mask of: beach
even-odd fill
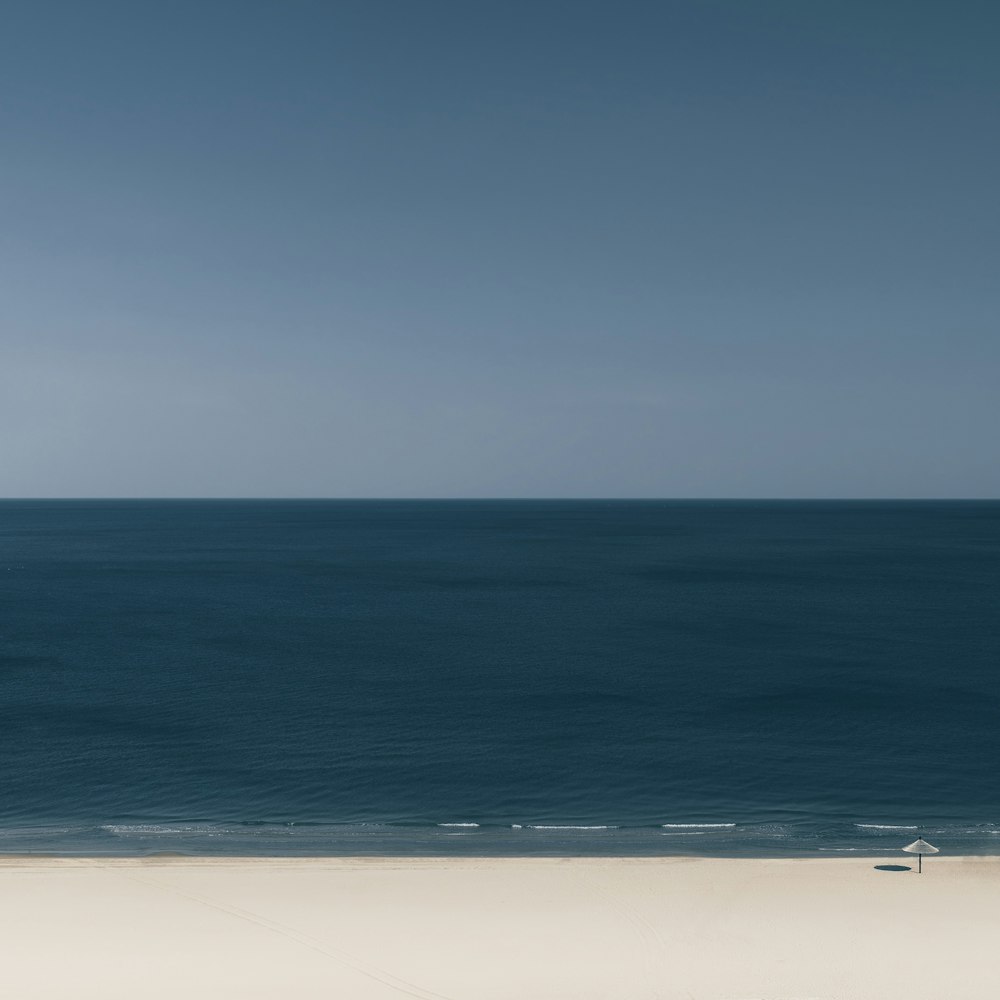
[[[995,995],[1000,988],[1000,964],[994,948],[1000,937],[1000,857],[936,857],[925,860],[923,874],[875,867],[909,865],[908,856],[813,859],[589,858],[66,858],[10,857],[0,860],[0,930],[5,944],[2,995],[23,1000],[74,998],[355,998],[417,997],[426,1000],[690,998],[697,1000],[958,1000]]]

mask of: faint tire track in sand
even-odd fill
[[[444,994],[438,993],[396,976],[384,969],[366,964],[347,953],[331,947],[323,942],[301,931],[259,914],[174,886],[136,875],[123,868],[90,864],[86,867],[100,867],[112,871],[129,880],[171,893],[266,929],[330,959],[392,990],[420,1000],[458,1000]]]
[[[665,991],[668,973],[665,962],[666,947],[660,932],[652,922],[636,908],[625,903],[611,890],[602,884],[599,879],[582,868],[576,872],[579,881],[588,886],[615,911],[621,915],[632,929],[639,940],[643,973],[649,992],[630,994],[638,1000],[668,1000],[677,996],[676,992]]]

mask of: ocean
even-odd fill
[[[947,853],[1000,853],[1000,502],[388,501],[25,501],[0,502],[0,853],[130,854],[807,855],[892,852],[921,833]]]

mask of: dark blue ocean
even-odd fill
[[[947,852],[1000,853],[1000,502],[240,501],[4,501],[0,508],[0,853],[401,854],[802,854],[889,851],[922,834]]]

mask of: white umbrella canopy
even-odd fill
[[[925,853],[930,854],[939,853],[939,849],[930,844],[922,838],[918,838],[917,840],[901,849],[905,852],[918,854],[918,873],[922,872],[922,855]]]

